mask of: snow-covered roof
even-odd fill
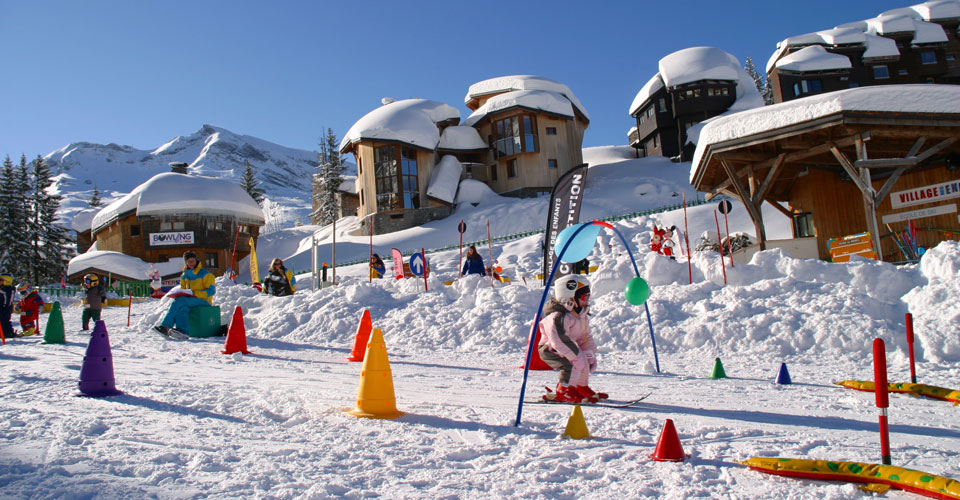
[[[253,199],[240,185],[230,181],[214,178],[167,172],[155,176],[137,187],[129,194],[104,207],[93,217],[91,229],[95,232],[111,223],[122,214],[136,209],[136,216],[148,216],[194,214],[200,214],[220,216],[231,216],[251,220],[256,223],[263,224],[265,220],[261,207]]]
[[[933,0],[914,5],[910,7],[913,10],[925,21],[960,18],[960,3],[956,0]]]
[[[340,151],[344,151],[353,143],[363,140],[385,140],[396,141],[434,151],[440,139],[437,123],[450,120],[459,121],[460,115],[459,111],[449,105],[440,102],[424,99],[407,99],[391,102],[381,106],[368,113],[355,123],[344,136],[340,144]]]
[[[528,90],[508,92],[491,97],[486,103],[475,111],[464,121],[463,126],[473,126],[489,114],[515,107],[522,107],[570,117],[575,117],[571,102],[559,93],[550,91]]]
[[[840,27],[827,30],[820,31],[816,33],[824,43],[831,45],[840,45],[864,43],[866,36],[862,29],[852,26]]]
[[[71,229],[78,232],[83,232],[91,230],[91,224],[94,217],[100,210],[100,208],[89,208],[78,211],[70,221]]]
[[[866,20],[869,32],[882,35],[894,33],[911,32],[915,31],[914,19],[907,13],[900,11],[881,14],[874,18]]]
[[[453,203],[457,194],[457,190],[463,170],[461,163],[453,155],[445,155],[433,169],[428,187],[426,192],[427,196],[449,203]]]
[[[525,90],[539,90],[559,93],[568,99],[575,108],[588,120],[590,119],[586,110],[579,100],[565,84],[543,77],[531,75],[513,75],[488,79],[471,85],[464,99],[464,103],[469,103],[473,99],[487,95],[510,91]]]
[[[635,97],[629,108],[629,114],[634,115],[647,100],[659,90],[664,87],[664,83],[659,73],[657,73],[642,87]]]
[[[674,52],[659,60],[659,72],[665,86],[672,87],[701,80],[738,80],[739,61],[732,55],[720,49],[713,47],[692,47]]]
[[[437,148],[445,150],[468,151],[475,150],[488,149],[489,146],[484,142],[476,128],[468,126],[450,126],[445,128],[440,138]]]
[[[89,251],[75,257],[68,262],[67,275],[72,275],[94,269],[111,273],[115,276],[119,276],[134,280],[143,280],[147,278],[151,264],[136,257],[113,251]],[[183,267],[183,259],[178,257],[165,262],[151,263],[163,277],[180,273]]]
[[[851,61],[846,56],[827,52],[822,46],[816,45],[812,45],[799,50],[788,55],[782,58],[777,61],[775,67],[782,70],[808,72],[809,71],[820,71],[840,69],[848,69],[852,67]]]
[[[911,43],[916,44],[943,43],[948,41],[947,35],[943,29],[939,24],[928,22],[915,20],[914,25],[916,29],[915,35]]]
[[[865,61],[870,59],[881,58],[890,58],[894,57],[899,58],[900,53],[895,40],[880,36],[865,34],[865,43],[867,48],[862,57]]]
[[[862,87],[815,95],[733,114],[713,120],[702,129],[693,158],[690,179],[692,183],[707,147],[713,144],[736,139],[812,120],[843,111],[903,112],[908,113],[960,113],[960,85],[914,84],[910,85],[890,85]]]

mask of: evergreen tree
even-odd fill
[[[262,206],[263,198],[264,200],[265,191],[257,187],[259,183],[256,178],[250,162],[246,161],[245,169],[242,175],[241,182],[242,187],[256,202]]]
[[[99,207],[103,205],[102,199],[100,198],[100,194],[96,185],[94,185],[93,192],[89,201],[88,202],[88,207],[93,208]]]
[[[31,250],[28,265],[34,286],[54,281],[58,281],[72,253],[67,228],[57,222],[59,218],[57,214],[62,198],[59,194],[51,194],[48,190],[53,184],[50,169],[40,155],[31,164],[32,189],[31,198],[30,225],[33,236],[30,240]]]
[[[745,62],[744,69],[745,71],[753,80],[757,89],[764,101],[765,105],[773,104],[774,101],[772,88],[768,79],[759,72],[751,58],[747,57]]]
[[[339,216],[339,189],[344,180],[343,175],[346,168],[338,148],[339,140],[329,127],[324,141],[320,143],[321,150],[318,156],[318,172],[314,177],[314,193],[316,210],[311,214],[315,223],[323,225],[332,223]]]
[[[19,269],[14,258],[22,237],[18,233],[18,224],[23,221],[24,200],[17,194],[17,179],[14,166],[9,156],[7,156],[0,171],[0,219],[4,221],[0,226],[0,270],[12,273],[16,278]]]

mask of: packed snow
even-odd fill
[[[183,259],[178,257],[165,262],[150,263],[136,257],[112,251],[104,251],[92,250],[74,257],[69,263],[66,274],[70,276],[83,272],[109,273],[119,278],[124,278],[128,280],[144,280],[152,266],[163,276],[179,275],[183,267]]]
[[[912,312],[917,336],[917,373],[922,383],[955,388],[960,359],[960,292],[955,279],[960,269],[960,245],[950,241],[926,252],[919,265],[900,267],[862,259],[840,264],[791,258],[778,249],[757,254],[750,263],[726,269],[725,287],[717,254],[694,254],[690,285],[687,265],[647,251],[652,224],[683,219],[682,211],[617,221],[652,292],[648,304],[661,366],[658,374],[644,308],[628,305],[622,292],[634,270],[622,242],[604,229],[588,259],[600,268],[592,274],[591,331],[601,353],[591,385],[619,400],[651,394],[632,409],[582,408],[591,440],[562,439],[571,406],[524,405],[520,427],[514,427],[527,337],[543,289],[528,271],[540,259],[537,235],[493,247],[494,256],[512,283],[496,284],[476,275],[457,280],[457,250],[432,255],[427,292],[421,279],[367,281],[365,264],[340,270],[341,285],[313,291],[307,276],[293,297],[270,297],[220,278],[214,298],[225,324],[239,306],[251,355],[221,355],[223,338],[172,341],[148,330],[160,320],[170,299],[134,303],[128,328],[126,308],[106,308],[103,317],[109,332],[118,396],[98,399],[74,397],[88,335],[78,331],[82,307],[74,300],[62,298],[67,344],[43,345],[38,337],[12,339],[0,348],[0,464],[0,487],[7,498],[626,498],[873,498],[850,484],[780,478],[751,471],[736,462],[756,455],[880,462],[874,395],[833,386],[836,380],[872,378],[871,344],[878,336],[886,342],[890,381],[910,381],[903,314]],[[891,395],[889,412],[893,464],[950,477],[960,477],[956,408],[942,401]],[[346,362],[363,309],[370,309],[374,327],[384,331],[397,407],[407,414],[395,420],[368,420],[345,415],[357,398],[361,364]],[[674,420],[687,459],[680,464],[649,460],[667,418]],[[534,399],[557,380],[552,371],[530,372],[525,398]],[[690,210],[691,223],[713,223],[712,205]],[[794,384],[773,384],[780,363],[787,363]],[[729,379],[709,379],[715,358],[721,358]],[[908,493],[889,491],[886,498],[916,498]],[[741,218],[732,231],[748,226]]]

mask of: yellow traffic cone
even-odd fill
[[[591,438],[591,436],[588,429],[580,405],[575,405],[572,413],[568,420],[563,436],[564,437],[574,439],[582,439]]]
[[[356,402],[356,408],[347,413],[358,417],[384,419],[395,419],[405,414],[397,410],[390,366],[381,329],[374,329],[367,345],[363,363]]]

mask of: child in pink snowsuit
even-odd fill
[[[541,359],[547,364],[560,372],[556,395],[556,401],[579,403],[584,400],[595,402],[599,399],[606,398],[605,394],[594,392],[588,385],[589,376],[597,367],[596,357],[597,347],[590,335],[587,312],[590,295],[589,281],[586,277],[579,275],[568,275],[560,278],[554,285],[554,296],[544,308],[544,316],[540,324],[542,333],[538,349]]]

